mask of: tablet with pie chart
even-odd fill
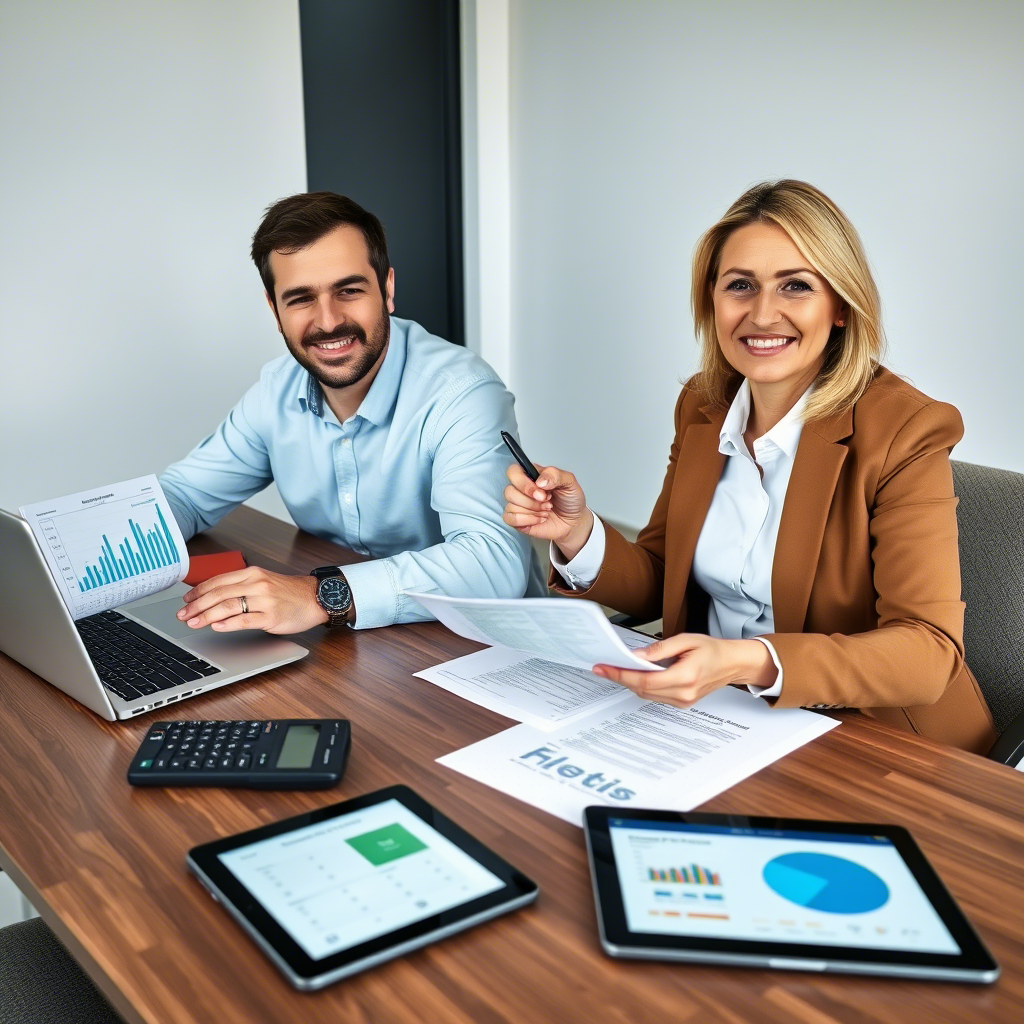
[[[689,960],[811,970],[830,970],[981,982],[995,980],[997,966],[908,832],[897,826],[595,807],[586,810],[586,828],[603,946],[611,955]]]
[[[773,858],[766,863],[762,873],[763,879],[772,892],[797,905],[811,910],[840,915],[862,914],[881,909],[890,901],[890,889],[879,875],[856,861],[828,853],[802,851],[785,853]]]

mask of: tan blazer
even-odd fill
[[[851,707],[945,743],[984,754],[996,738],[990,712],[964,660],[963,617],[954,494],[948,453],[964,434],[961,417],[954,407],[934,401],[882,368],[860,400],[846,413],[804,424],[783,508],[772,574],[772,599],[776,632],[768,635],[784,668],[784,686],[777,707]],[[608,526],[606,554],[599,575],[590,589],[573,594],[553,571],[549,585],[562,594],[585,597],[646,620],[664,617],[664,635],[707,630],[707,598],[690,577],[694,550],[727,458],[717,449],[726,410],[709,407],[684,386],[675,410],[676,431],[664,485],[649,522],[634,545]]]

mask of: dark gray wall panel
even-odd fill
[[[416,320],[433,332],[462,345],[464,336],[458,0],[300,0],[308,182],[309,190],[327,189],[349,196],[380,217],[385,227],[396,276],[396,315]]]

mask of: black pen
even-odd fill
[[[539,472],[525,454],[520,446],[512,435],[505,431],[501,431],[501,436],[504,442],[517,462],[528,476],[535,483],[539,476]]]

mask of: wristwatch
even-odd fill
[[[318,579],[317,601],[328,614],[327,627],[335,627],[349,622],[353,608],[352,594],[346,578],[338,566],[322,566],[311,571],[310,575]]]

